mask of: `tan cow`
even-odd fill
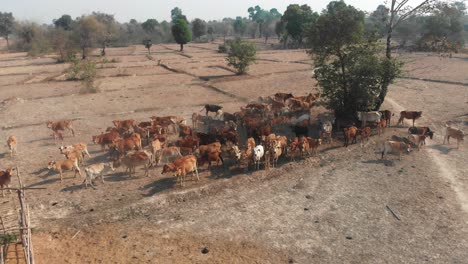
[[[145,170],[145,176],[149,176],[149,171],[148,173],[149,167],[153,164],[151,163],[152,159],[152,155],[150,152],[146,151],[132,151],[114,161],[113,166],[114,168],[118,168],[122,164],[126,166],[126,173],[127,171],[130,177],[136,172],[136,167],[139,166],[144,166]]]
[[[75,134],[72,121],[70,120],[61,120],[63,121],[52,122],[54,121],[49,121],[46,123],[47,127],[48,128],[49,128],[55,133],[59,133],[59,131],[65,131],[65,129],[70,130],[74,138]]]
[[[10,151],[10,155],[12,158],[14,154],[17,154],[17,146],[18,142],[16,136],[12,135],[13,136],[9,136],[7,140],[7,145]]]
[[[63,171],[75,171],[74,177],[76,177],[77,172],[80,176],[82,176],[81,171],[78,165],[78,160],[76,159],[70,160],[72,159],[65,159],[67,160],[54,161],[50,161],[48,164],[48,169],[51,170],[55,170],[59,172],[60,176],[60,180],[62,183],[63,179]]]
[[[453,128],[446,124],[446,135],[445,135],[443,144],[445,144],[445,142],[446,140],[448,144],[450,144],[449,140],[451,136],[457,140],[457,149],[459,149],[460,142],[464,141],[464,135],[465,135],[463,131],[459,129]]]
[[[401,156],[403,151],[405,151],[408,153],[412,152],[411,151],[411,145],[409,145],[403,142],[391,141],[386,141],[384,144],[384,146],[381,153],[381,158],[383,159],[386,154],[390,152],[398,152],[399,154],[399,160],[401,160]]]
[[[93,188],[95,188],[92,182],[96,177],[100,176],[103,184],[104,182],[104,175],[103,175],[106,171],[110,170],[114,171],[113,163],[111,162],[107,162],[109,163],[100,163],[91,165],[85,168],[86,178],[84,182],[85,184],[85,188],[87,188],[88,184]]]

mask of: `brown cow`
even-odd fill
[[[421,146],[424,144],[426,137],[425,135],[410,135],[409,138],[417,148],[419,152]]]
[[[351,127],[343,129],[344,133],[344,141],[345,139],[344,146],[347,147],[348,147],[350,139],[351,141],[352,139],[351,144],[356,143],[358,143],[357,142],[356,138],[358,130],[357,127],[353,126],[351,126]]]
[[[221,161],[221,164],[224,165],[224,161],[221,154],[221,151],[215,151],[211,152],[205,153],[204,154],[200,156],[200,166],[203,166],[207,161],[208,165],[208,169],[210,169],[212,164],[212,162],[216,162],[216,166],[219,166],[219,162]]]
[[[114,125],[117,129],[121,129],[128,130],[132,128],[136,125],[136,121],[132,119],[127,119],[129,120],[114,120],[112,121]]]
[[[179,181],[181,186],[183,186],[183,182],[185,181],[185,177],[188,172],[192,172],[192,178],[194,173],[195,173],[197,177],[197,181],[199,181],[199,178],[197,166],[197,159],[196,157],[192,155],[188,155],[188,156],[183,157],[174,161],[173,163],[164,165],[163,169],[162,174],[169,172],[174,172],[174,176],[176,177],[176,185],[178,180]]]
[[[316,139],[308,137],[307,138],[309,146],[309,150],[311,150],[314,155],[317,155],[318,149],[318,147],[322,144],[322,140],[320,139]]]
[[[114,131],[110,132],[104,134],[103,132],[101,135],[95,136],[92,137],[93,143],[101,145],[101,149],[104,150],[105,150],[105,146],[108,145],[113,144],[114,140],[118,139],[120,136],[120,134],[118,132]]]
[[[412,119],[413,121],[413,128],[414,126],[415,120],[421,117],[422,115],[422,111],[401,111],[400,113],[400,117],[397,124],[398,126],[400,123],[403,124],[404,119]]]
[[[11,173],[16,169],[14,168],[9,168],[4,171],[0,171],[0,185],[2,189],[2,197],[4,197],[4,186],[8,189],[11,181]],[[11,193],[11,189],[7,191],[9,191],[9,193]]]
[[[138,150],[142,149],[142,147],[141,138],[139,134],[132,134],[130,137],[126,138],[118,138],[114,140],[112,145],[110,145],[110,149],[111,147],[119,152],[119,156],[123,156],[124,155],[126,151],[134,150],[134,149]]]
[[[183,124],[179,124],[179,137],[186,138],[184,137],[192,136],[193,134],[193,130],[192,128],[188,126]]]
[[[358,129],[358,132],[360,136],[361,141],[361,145],[364,140],[364,139],[368,139],[366,140],[369,141],[369,137],[371,136],[371,129],[370,127],[366,127],[362,129]]]
[[[380,110],[382,111],[378,111],[381,113],[382,117],[382,119],[386,120],[386,127],[390,127],[391,123],[391,118],[393,115],[391,111],[387,110]]]
[[[307,154],[308,155],[310,155],[309,148],[310,150],[310,147],[308,139],[306,137],[302,137],[299,139],[299,143],[298,145],[300,152],[303,157]]]
[[[58,133],[60,131],[65,131],[65,129],[70,130],[74,138],[75,134],[74,129],[73,130],[73,125],[71,120],[63,120],[55,122],[49,121],[46,123],[48,129],[49,127],[54,133]]]

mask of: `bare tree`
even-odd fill
[[[418,2],[420,3],[413,7],[408,4],[409,0],[388,0],[386,3],[390,2],[390,18],[387,25],[387,36],[386,57],[390,59],[391,57],[391,41],[393,30],[402,22],[415,15],[420,14],[426,13],[433,8],[433,6],[436,0],[423,0]]]

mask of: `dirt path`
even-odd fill
[[[456,175],[458,174],[457,169],[452,166],[450,166],[448,161],[433,149],[429,147],[434,144],[428,140],[427,147],[423,148],[422,151],[426,152],[431,159],[437,166],[439,169],[441,177],[449,181],[451,187],[456,194],[459,202],[464,212],[468,214],[468,192],[463,189],[463,184],[458,181]],[[406,109],[406,108],[401,105],[391,98],[387,96],[386,100],[394,109],[396,114]],[[405,120],[405,123],[410,126],[411,122]],[[434,122],[431,122],[433,126],[434,126]]]

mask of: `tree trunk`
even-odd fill
[[[180,44],[180,51],[183,52],[183,45],[185,44]]]
[[[84,46],[82,49],[82,58],[83,60],[86,59],[86,54]]]
[[[150,48],[148,48],[148,52],[149,56],[151,53],[150,52]]]
[[[389,59],[391,59],[391,43],[392,33],[393,29],[391,25],[388,30],[387,36],[386,51],[386,57]]]
[[[106,55],[105,48],[107,47],[104,46],[102,47],[101,56],[105,56]]]
[[[7,50],[9,50],[9,39],[7,34],[6,36],[5,39],[6,37],[7,46]]]

